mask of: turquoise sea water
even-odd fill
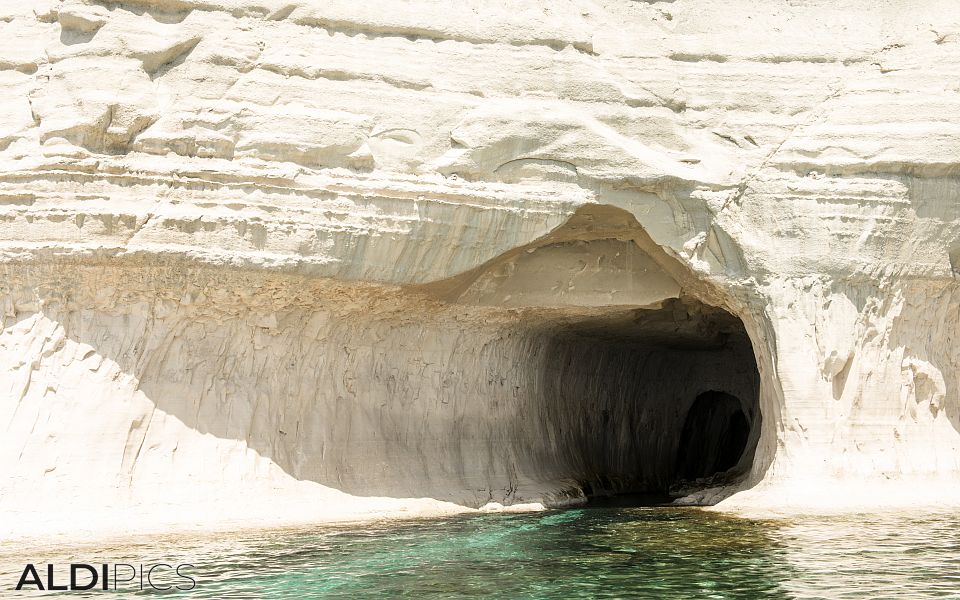
[[[263,599],[297,598],[727,598],[960,598],[960,513],[897,513],[753,521],[687,508],[648,507],[644,508],[588,508],[525,514],[491,514],[438,519],[219,534],[159,536],[78,547],[4,547],[0,552],[1,597],[52,597],[39,592],[19,593],[13,591],[25,562],[65,564],[72,562],[191,563],[198,586],[189,592],[59,592],[62,597],[131,597]]]

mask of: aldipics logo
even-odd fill
[[[76,591],[99,590],[107,591],[128,590],[147,590],[166,591],[174,589],[188,591],[196,587],[196,580],[190,573],[194,566],[186,563],[173,565],[167,563],[143,564],[136,565],[123,563],[93,565],[82,563],[69,564],[69,568],[58,569],[52,564],[40,565],[40,570],[33,563],[28,563],[25,567],[15,590],[60,591]],[[45,571],[45,578],[40,575],[41,571]]]

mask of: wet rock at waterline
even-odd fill
[[[683,502],[744,511],[817,509],[960,501],[960,350],[960,266],[960,91],[947,75],[960,68],[960,20],[951,2],[872,3],[624,2],[377,3],[173,2],[45,1],[6,8],[0,46],[0,316],[0,473],[3,530],[261,524],[565,504],[608,494],[674,494]]]

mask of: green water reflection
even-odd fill
[[[652,507],[648,508],[596,508],[525,514],[498,514],[429,520],[214,535],[157,537],[110,547],[54,548],[5,548],[0,555],[4,590],[12,590],[24,562],[188,562],[196,565],[197,588],[188,593],[158,592],[122,595],[203,598],[394,598],[399,597],[612,598],[960,598],[960,514],[897,514],[809,517],[780,521],[745,520],[694,509]],[[84,597],[85,593],[71,592],[63,596]],[[99,592],[90,597],[121,596]]]

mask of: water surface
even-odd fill
[[[130,539],[122,543],[96,544],[64,548],[0,546],[1,597],[128,597],[161,596],[165,598],[466,598],[950,598],[960,598],[960,513],[938,513],[800,517],[782,521],[747,520],[689,508],[656,507],[628,508],[608,507],[521,514],[489,514],[440,519],[219,534],[198,534]],[[18,593],[13,591],[25,562],[64,564],[74,563],[190,563],[198,586],[189,592],[157,591]]]

